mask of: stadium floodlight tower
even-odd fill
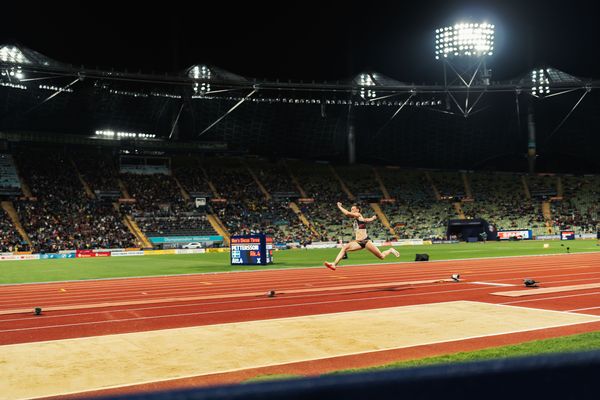
[[[493,55],[494,49],[494,25],[486,22],[477,23],[469,22],[462,22],[454,25],[436,29],[435,36],[435,59],[442,61],[444,70],[444,86],[448,96],[446,108],[450,108],[450,97],[464,117],[468,117],[473,111],[484,92],[482,88],[490,84],[491,72],[487,67],[486,58]],[[477,99],[470,103],[469,93],[479,92]],[[460,93],[464,94],[464,102],[457,99]]]

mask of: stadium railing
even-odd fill
[[[109,398],[128,400],[225,400],[241,400],[284,399],[288,400],[343,399],[395,400],[400,398],[411,399],[519,399],[523,398],[560,399],[598,399],[597,379],[600,368],[600,351],[592,351],[518,358],[513,358],[376,372],[355,374],[346,374],[215,387],[210,388],[147,393]]]

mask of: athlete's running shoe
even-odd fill
[[[392,248],[391,247],[391,252],[395,257],[399,257],[400,255],[400,254],[396,249]]]
[[[325,262],[324,265],[328,268],[335,271],[336,270],[336,266],[332,263],[328,262]]]

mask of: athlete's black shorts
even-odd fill
[[[367,236],[365,239],[358,241],[359,240],[355,240],[361,247],[363,250],[366,246],[367,242],[371,240],[370,237]]]

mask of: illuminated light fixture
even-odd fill
[[[156,97],[160,97],[177,99],[181,99],[182,97],[183,96],[165,93],[155,92],[151,92],[150,95]]]
[[[479,57],[493,54],[494,30],[494,24],[482,23],[460,23],[453,26],[436,29],[436,35],[435,58],[439,60],[442,55],[444,58],[453,57]]]
[[[365,73],[359,75],[359,86],[361,86],[359,93],[361,98],[366,99],[371,99],[376,97],[376,91],[372,89],[367,88],[371,86],[375,86],[375,83],[372,78],[370,74],[363,74]]]
[[[109,93],[113,94],[120,95],[135,97],[148,97],[148,95],[143,93],[126,91],[117,90],[113,89],[109,89]]]
[[[12,46],[4,46],[0,48],[0,62],[19,64],[29,64],[32,62],[26,58],[24,54],[19,48]]]
[[[211,79],[211,75],[212,75],[211,71],[207,66],[203,65],[195,65],[189,72],[188,76],[189,76],[194,79]]]
[[[531,83],[532,81],[531,91],[532,95],[537,96],[542,96],[550,93],[550,84],[548,76],[548,69],[539,69],[531,71]]]
[[[198,94],[203,95],[210,91],[210,84],[205,82],[200,83],[196,82],[193,87],[195,93],[200,93]]]
[[[25,86],[20,84],[16,84],[9,82],[0,82],[0,86],[5,87],[16,89],[26,90],[28,88]]]
[[[205,65],[197,65],[190,69],[188,74],[191,78],[199,80],[210,80],[212,76],[211,70]],[[209,83],[205,82],[195,82],[193,86],[194,93],[198,94],[203,95],[211,90]]]
[[[11,70],[2,70],[1,75],[3,76],[12,77],[18,80],[22,80],[25,77],[20,67],[13,67],[9,69]]]
[[[154,134],[140,133],[126,132],[120,131],[116,132],[111,130],[96,130],[95,135],[102,137],[111,139],[116,137],[117,139],[126,138],[132,138],[147,139],[154,138],[157,136]]]
[[[55,91],[56,92],[67,92],[72,93],[73,91],[73,89],[69,88],[55,87],[57,86],[49,85],[38,85],[39,89]]]

